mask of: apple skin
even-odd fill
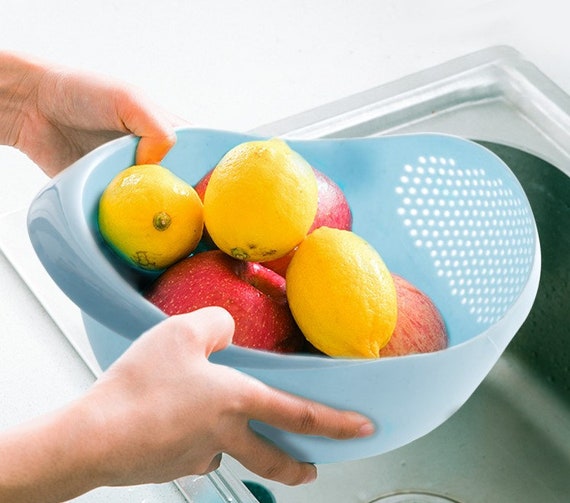
[[[309,233],[318,228],[324,226],[346,230],[351,230],[353,219],[351,209],[343,191],[331,178],[315,168],[313,168],[317,180],[318,188],[318,207],[317,212]]]
[[[206,189],[214,168],[213,168],[205,174],[194,186],[194,187],[203,204]],[[217,247],[210,236],[205,226],[204,226],[201,240],[199,244],[202,248],[208,250],[212,250],[217,249]]]
[[[203,203],[204,201],[204,197],[206,189],[214,169],[215,168],[211,168],[194,186],[194,188],[202,201]]]
[[[440,312],[429,297],[404,278],[396,274],[392,273],[396,289],[398,312],[397,323],[391,338],[386,346],[380,349],[379,357],[400,356],[417,353],[427,353],[445,349],[448,345],[448,337],[446,327]]]
[[[352,230],[352,213],[349,204],[341,188],[331,179],[326,175],[313,167],[317,181],[318,187],[318,204],[316,216],[307,234],[309,234],[316,229],[323,226],[345,230]],[[273,270],[279,274],[285,276],[287,268],[295,252],[296,248],[284,256],[271,261],[264,262],[265,266]]]
[[[173,265],[154,281],[144,293],[145,298],[169,315],[181,314],[212,305],[224,307],[233,316],[235,323],[234,344],[244,347],[283,353],[300,352],[305,344],[305,340],[291,314],[286,298],[285,281],[281,276],[257,263],[237,260],[219,250],[211,250],[195,254]]]

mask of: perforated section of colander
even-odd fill
[[[437,275],[448,285],[451,295],[457,297],[475,321],[484,324],[492,324],[504,314],[519,295],[527,280],[534,253],[534,227],[532,214],[526,201],[500,178],[488,175],[484,167],[460,167],[454,158],[428,156],[419,156],[416,163],[404,165],[398,184],[395,189],[400,201],[397,211],[414,245],[428,253]]]

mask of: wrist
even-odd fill
[[[107,484],[107,475],[103,469],[105,455],[104,448],[106,442],[101,440],[104,433],[96,414],[82,401],[77,401],[63,409],[28,423],[0,435],[0,501],[39,503],[66,501],[97,487]]]

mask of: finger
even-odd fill
[[[137,146],[135,163],[139,164],[159,164],[174,145],[177,139],[173,128],[176,127],[190,125],[187,121],[176,115],[170,113],[164,112],[159,119],[157,115],[153,118],[158,122],[152,129],[144,129],[133,133],[141,137]],[[142,121],[141,124],[146,124]]]
[[[200,309],[189,313],[172,316],[169,320],[173,323],[177,325],[182,332],[184,337],[192,336],[192,349],[199,351],[207,357],[212,353],[226,348],[231,342],[233,337],[235,326],[233,318],[228,311],[220,307],[212,306]]]
[[[297,485],[311,482],[315,480],[317,475],[316,467],[309,463],[299,462],[248,428],[246,433],[237,440],[227,452],[249,470],[264,478],[280,482],[289,485]]]
[[[295,433],[323,436],[336,439],[346,439],[363,437],[371,435],[375,429],[373,423],[366,417],[356,412],[338,410],[320,403],[316,402],[269,387],[259,383],[259,394],[251,405],[250,413],[252,418],[266,423],[278,428]]]
[[[171,134],[165,131],[152,136],[146,134],[140,138],[136,151],[135,163],[139,165],[146,164],[159,164],[174,145],[176,141],[176,137],[173,131]]]

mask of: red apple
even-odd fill
[[[203,307],[216,305],[226,308],[234,318],[235,328],[233,343],[240,346],[283,353],[301,351],[305,344],[305,340],[294,320],[290,312],[286,297],[284,278],[272,271],[257,263],[237,260],[219,250],[212,250],[195,254],[168,268],[151,286],[145,293],[145,297],[168,315],[179,314],[196,310]]]
[[[396,288],[398,315],[396,326],[392,336],[388,343],[380,352],[380,357],[391,356],[400,356],[408,354],[433,352],[446,348],[448,344],[447,330],[443,319],[438,309],[429,297],[405,279],[398,275],[392,274]]]
[[[204,201],[204,197],[205,193],[208,183],[213,171],[213,168],[205,174],[196,184],[194,188],[198,194],[203,203]]]
[[[213,170],[213,168],[205,174],[198,182],[194,187],[202,202],[204,202],[204,198],[205,192]],[[210,250],[216,249],[217,247],[210,236],[205,226],[203,229],[202,237],[200,242],[200,246],[205,249]]]
[[[313,168],[317,180],[318,188],[318,205],[317,212],[309,233],[318,228],[324,226],[346,230],[352,229],[352,213],[348,202],[342,189],[329,177],[315,168]]]

